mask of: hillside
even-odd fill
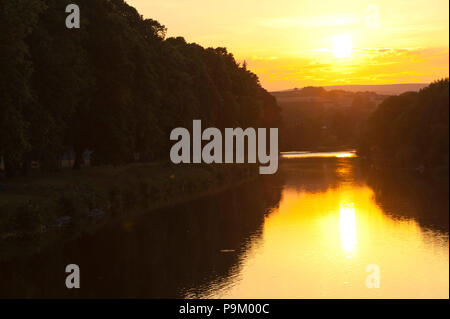
[[[405,92],[412,91],[418,91],[423,88],[429,84],[423,83],[410,83],[406,84],[400,84],[378,85],[348,85],[326,86],[322,87],[328,91],[337,90],[341,90],[351,92],[372,92],[383,95],[396,95],[401,94]],[[299,89],[291,89],[285,91],[273,92],[274,94],[285,93],[296,91]]]
[[[126,165],[137,161],[142,163],[166,160],[171,146],[169,135],[172,129],[178,127],[191,127],[193,119],[201,119],[207,125],[221,129],[228,127],[277,127],[279,116],[275,99],[261,86],[257,76],[235,60],[234,56],[224,48],[206,48],[193,43],[187,43],[182,37],[166,38],[167,29],[157,21],[145,18],[123,0],[79,0],[78,5],[84,8],[81,23],[85,27],[70,33],[63,27],[66,16],[64,1],[54,0],[30,0],[24,1],[9,0],[0,2],[0,50],[2,54],[0,61],[0,102],[0,151],[6,176],[27,175],[37,161],[41,170],[52,171],[60,169],[62,160],[69,153],[75,153],[74,169],[85,165],[83,153],[91,151],[90,165]]]
[[[362,124],[381,102],[389,96],[381,95],[371,92],[362,92],[358,93],[340,90],[327,91],[325,88],[307,87],[300,90],[296,90],[272,93],[282,111],[281,150],[286,151],[313,150],[322,150],[352,148],[356,146],[357,137],[360,133]]]

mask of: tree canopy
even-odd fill
[[[418,92],[409,92],[396,96],[389,97],[380,105],[367,121],[360,143],[358,151],[360,154],[376,160],[388,163],[394,163],[405,168],[412,168],[446,170],[448,175],[449,151],[449,78],[435,82]]]
[[[221,128],[230,127],[278,127],[281,120],[275,98],[262,88],[256,75],[247,70],[245,63],[240,65],[225,48],[204,48],[199,45],[188,43],[181,37],[166,39],[166,28],[157,21],[144,18],[123,0],[77,0],[81,13],[81,29],[69,29],[65,27],[65,7],[73,1],[48,0],[2,0],[0,4],[0,131],[0,154],[4,156],[7,172],[13,173],[20,169],[26,171],[32,160],[41,162],[41,167],[48,169],[57,168],[61,155],[71,149],[78,155],[74,166],[78,166],[84,150],[93,150],[93,163],[121,165],[135,160],[137,153],[141,161],[150,161],[167,158],[169,153],[169,133],[177,126],[190,127],[193,119],[201,119],[205,125]]]

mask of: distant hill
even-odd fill
[[[413,83],[409,84],[403,84],[381,85],[348,85],[326,86],[322,87],[328,91],[335,90],[342,90],[352,92],[366,92],[368,91],[384,95],[398,95],[405,92],[410,91],[418,91],[423,88],[429,85],[425,83]],[[294,91],[297,89],[289,89],[291,90],[279,91],[284,92]],[[277,93],[276,91],[271,93]]]
[[[282,112],[281,149],[283,151],[348,149],[354,147],[362,125],[379,104],[391,95],[383,95],[368,91],[360,92],[353,92],[346,90],[327,90],[322,87],[306,87],[301,89],[270,93],[276,98]]]

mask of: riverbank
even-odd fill
[[[375,156],[371,155],[361,154],[357,152],[357,154],[361,162],[375,170],[379,171],[390,172],[400,172],[413,175],[419,176],[425,179],[431,180],[442,185],[448,192],[449,170],[448,165],[444,165],[426,166],[422,164],[416,165],[402,165],[402,163],[398,161],[398,159],[387,156]]]
[[[91,167],[79,171],[67,170],[52,174],[0,182],[0,258],[3,259],[16,255],[32,253],[56,241],[65,241],[93,231],[113,218],[121,218],[144,211],[146,212],[218,192],[257,175],[257,167],[253,165],[204,165],[200,164],[182,165],[175,165],[168,163],[157,164],[134,164],[122,167]]]

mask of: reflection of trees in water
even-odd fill
[[[347,183],[357,184],[361,182],[361,174],[356,164],[356,158],[325,158],[294,159],[282,160],[280,167],[283,167],[280,170],[285,180],[285,186],[291,188],[312,193],[319,192],[324,192],[331,188],[335,188],[343,185]]]
[[[353,186],[366,184],[374,190],[375,200],[383,209],[386,213],[403,218],[413,218],[426,227],[448,231],[449,206],[448,195],[448,185],[437,184],[413,174],[403,173],[396,171],[382,171],[371,169],[356,158],[312,158],[310,159],[295,159],[283,160],[280,165],[280,171],[285,179],[285,186],[299,191],[314,192],[324,192],[331,188],[343,187],[347,184]]]
[[[375,200],[383,209],[386,213],[390,214],[394,217],[407,218],[414,218],[423,226],[448,232],[449,216],[448,188],[444,185],[411,174],[392,171],[377,171],[366,167],[365,171],[367,183],[374,191]]]
[[[290,187],[309,192],[324,192],[331,188],[341,187],[347,183],[351,186],[367,183],[374,191],[375,201],[392,217],[414,218],[424,226],[448,231],[448,189],[444,190],[419,178],[361,168],[356,159],[337,159],[326,158],[281,161],[279,175],[265,176],[218,195],[202,199],[186,204],[111,224],[95,233],[60,247],[54,247],[36,256],[0,263],[0,297],[140,297],[147,298],[195,296],[203,296],[211,286],[215,288],[225,285],[238,273],[244,253],[257,244],[261,236],[264,218],[280,201],[282,187]],[[75,263],[81,266],[81,290],[69,290],[65,288],[65,265]],[[234,252],[221,252],[221,250],[234,250]]]
[[[211,283],[224,282],[239,266],[241,256],[251,244],[261,236],[263,222],[270,209],[277,205],[281,197],[281,181],[277,176],[273,176],[242,185],[234,189],[215,196],[195,201],[191,203],[149,214],[108,226],[92,235],[77,240],[62,247],[56,247],[39,255],[22,260],[16,260],[0,265],[2,277],[0,288],[0,297],[139,297],[149,298],[172,297],[183,297],[183,293],[188,292],[193,295],[201,294]],[[65,288],[65,265],[76,262],[81,268],[81,290],[69,290]],[[234,252],[221,252],[221,250],[234,250]]]

